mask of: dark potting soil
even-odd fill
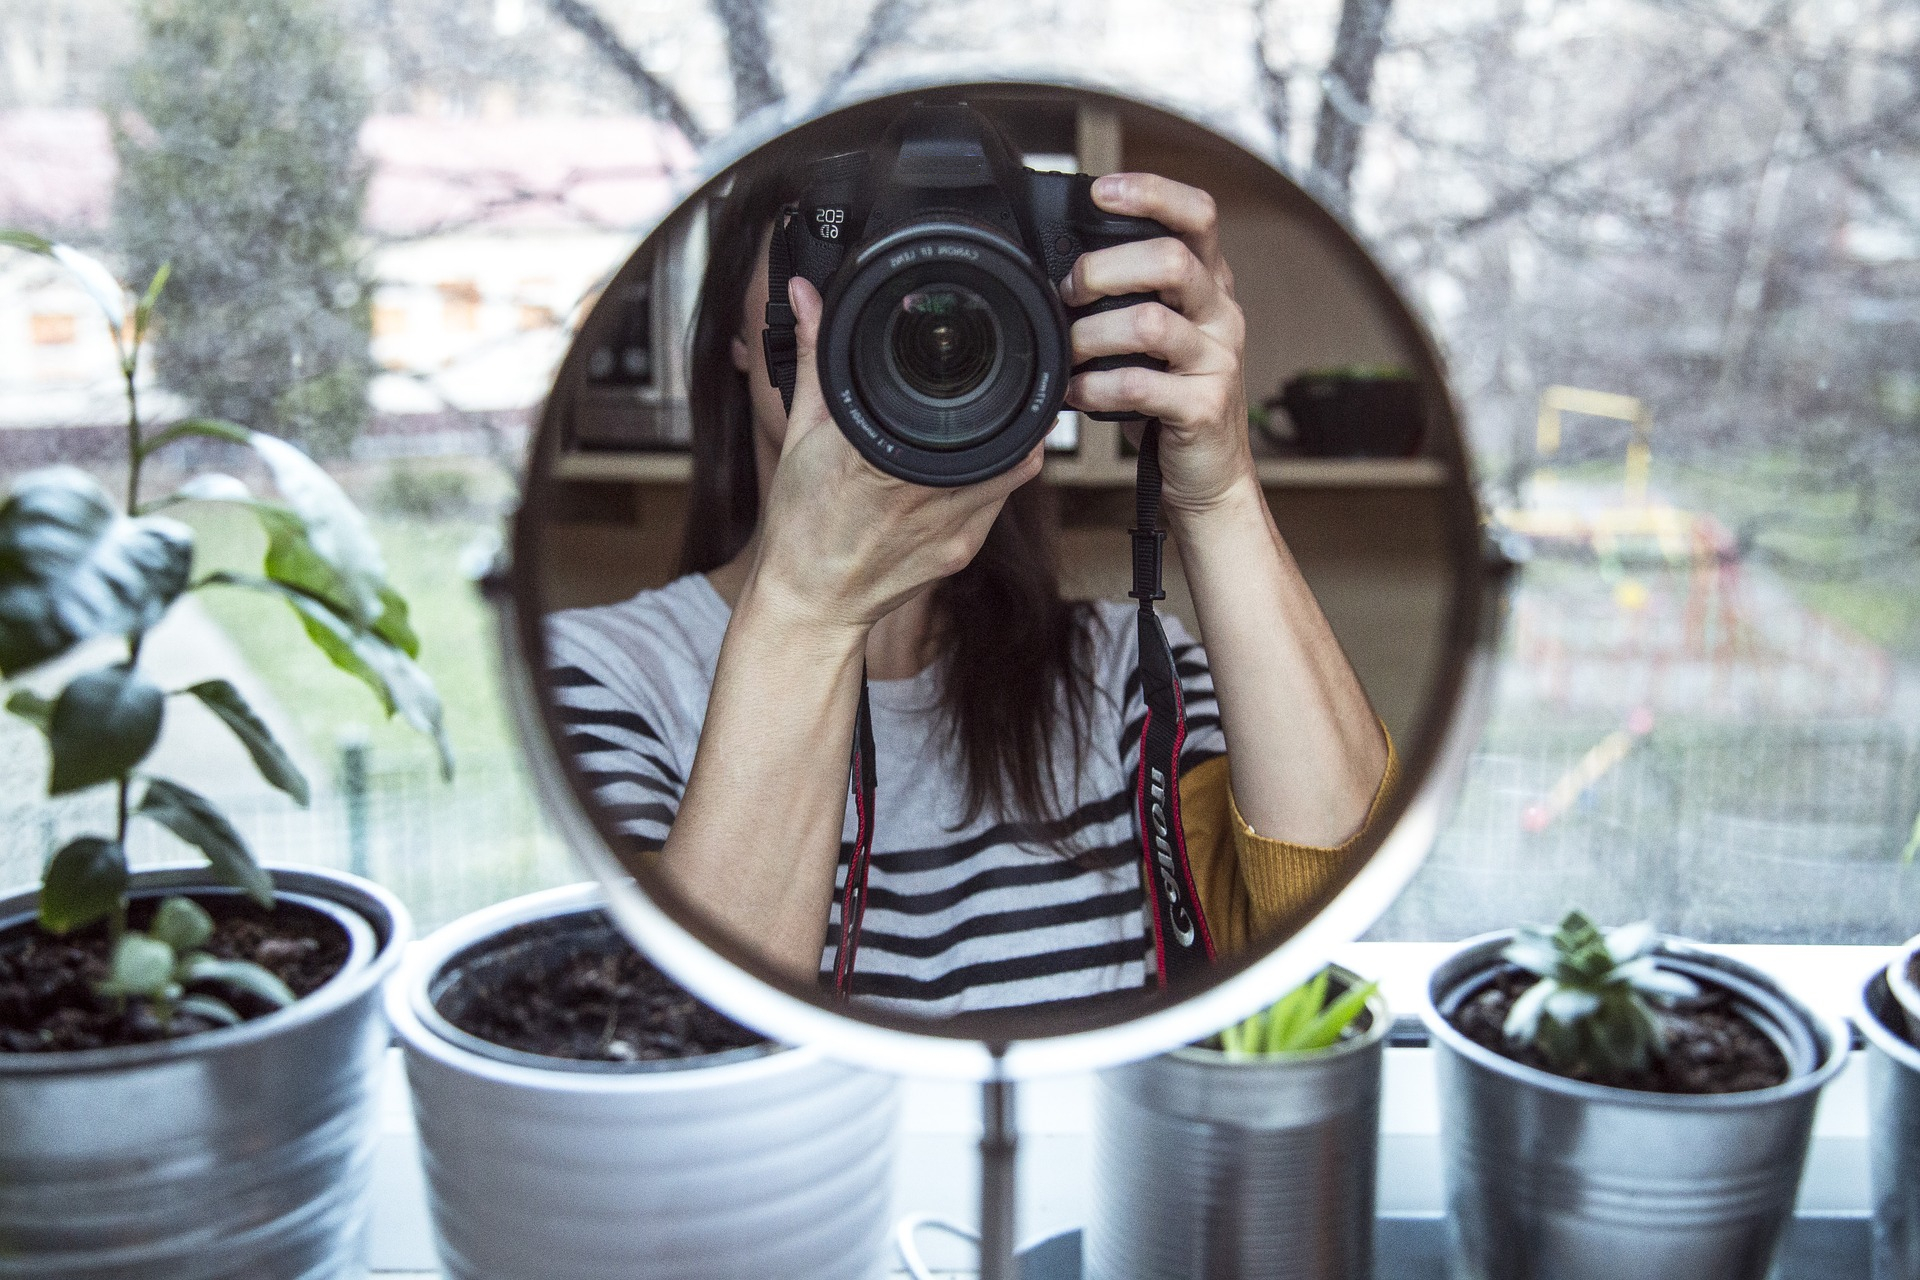
[[[1507,1041],[1502,1029],[1514,1001],[1538,979],[1531,973],[1509,968],[1456,1008],[1448,1018],[1454,1027],[1476,1043],[1507,1058],[1566,1078],[1643,1091],[1682,1094],[1730,1093],[1772,1087],[1788,1079],[1787,1062],[1774,1041],[1736,1010],[1730,997],[1709,987],[1699,999],[1684,1001],[1659,1013],[1667,1035],[1667,1053],[1646,1071],[1599,1075],[1555,1070],[1533,1046],[1514,1046]]]
[[[543,1056],[580,1061],[621,1062],[666,1060],[712,1054],[766,1043],[763,1037],[716,1013],[675,984],[618,935],[583,938],[567,948],[544,948],[527,954],[525,963],[492,963],[463,976],[456,1008],[443,998],[440,1011],[460,1029],[491,1044]]]
[[[93,987],[110,972],[110,947],[104,922],[58,937],[29,922],[0,933],[0,1052],[48,1052],[104,1048],[151,1042],[214,1029],[218,1024],[183,1010],[163,1025],[145,1001],[95,995]],[[350,940],[341,926],[319,913],[284,901],[270,911],[246,899],[222,895],[194,898],[214,918],[214,932],[202,950],[221,959],[252,961],[277,974],[298,997],[310,994],[339,971],[349,954]],[[271,1002],[211,981],[193,988],[222,1000],[246,1021],[275,1011]],[[129,926],[141,930],[150,922],[159,899],[139,899],[129,909]]]

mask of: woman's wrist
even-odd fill
[[[1167,523],[1177,539],[1184,543],[1207,539],[1224,530],[1237,530],[1266,524],[1265,497],[1253,468],[1248,466],[1219,488],[1201,498],[1180,498],[1169,492],[1162,501]]]
[[[863,653],[870,625],[840,615],[829,601],[812,598],[805,591],[756,569],[748,574],[735,605],[729,629],[765,638],[793,656],[840,660]]]

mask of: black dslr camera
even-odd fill
[[[988,120],[964,105],[916,105],[903,112],[874,149],[830,155],[806,166],[800,203],[784,210],[773,236],[764,340],[770,376],[790,406],[796,371],[794,322],[786,287],[791,275],[803,276],[821,290],[825,305],[818,346],[819,376],[828,407],[845,435],[877,468],[903,479],[932,486],[956,486],[986,479],[1015,466],[1050,429],[1063,402],[1069,367],[1070,319],[1154,299],[1152,293],[1109,297],[1068,314],[1054,289],[1081,255],[1104,247],[1171,234],[1155,220],[1106,214],[1093,203],[1088,175],[1040,172],[1021,167],[1007,141]],[[1147,355],[1090,360],[1082,368],[1165,365]]]

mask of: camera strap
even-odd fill
[[[1136,523],[1132,531],[1133,597],[1138,601],[1138,669],[1145,712],[1141,733],[1135,791],[1136,828],[1141,847],[1143,881],[1160,985],[1201,974],[1214,957],[1214,946],[1202,912],[1190,864],[1180,812],[1180,755],[1186,735],[1184,697],[1170,645],[1154,602],[1165,598],[1162,579],[1166,532],[1159,527],[1161,476],[1159,457],[1160,421],[1149,418],[1142,428],[1136,481]]]

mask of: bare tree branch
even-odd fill
[[[846,62],[838,73],[841,80],[860,71],[879,53],[902,40],[909,25],[925,6],[925,0],[876,0]]]
[[[773,51],[766,24],[767,0],[709,0],[724,32],[733,90],[735,121],[743,120],[755,112],[780,100],[785,95],[774,70]]]
[[[1262,114],[1274,136],[1274,153],[1283,159],[1287,154],[1290,136],[1289,74],[1292,68],[1276,60],[1270,37],[1270,11],[1274,0],[1255,0],[1254,19],[1256,26],[1255,61]]]
[[[1381,50],[1393,0],[1344,0],[1332,57],[1322,80],[1324,93],[1316,127],[1313,168],[1322,188],[1343,200],[1347,194],[1367,118],[1375,65]]]
[[[674,125],[695,149],[704,146],[709,138],[677,92],[647,69],[633,50],[628,47],[586,0],[546,0],[547,7],[555,18],[582,36],[595,51],[636,90],[650,115]]]

